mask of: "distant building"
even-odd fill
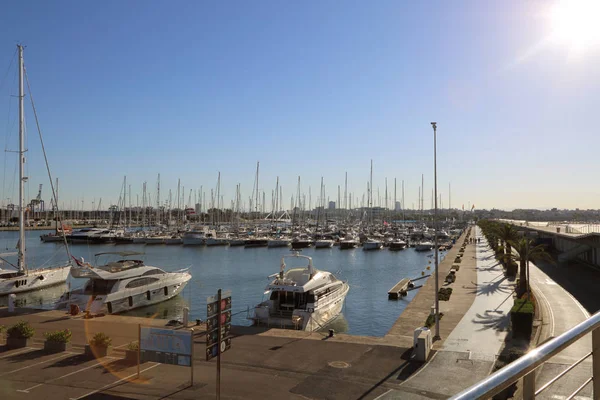
[[[394,210],[397,211],[401,211],[401,203],[398,201],[396,201],[395,204],[395,206]]]
[[[336,206],[336,202],[334,201],[329,201],[328,209],[331,210],[335,210]]]

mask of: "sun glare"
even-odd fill
[[[571,51],[578,52],[584,52],[592,48],[600,45],[600,0],[559,0],[551,9],[550,16],[553,34],[553,39],[559,43],[569,47]]]

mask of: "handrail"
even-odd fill
[[[498,393],[535,369],[549,359],[582,337],[596,329],[600,329],[600,311],[589,318],[572,328],[566,332],[536,348],[512,363],[499,370],[485,379],[450,398],[454,400],[488,398]]]

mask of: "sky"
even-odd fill
[[[406,208],[417,207],[422,174],[424,178],[425,208],[431,205],[434,173],[432,120],[437,122],[437,180],[441,206],[448,207],[450,186],[452,207],[501,208],[599,208],[600,188],[595,182],[600,141],[594,121],[600,100],[600,29],[580,18],[597,15],[586,9],[570,25],[555,16],[555,5],[547,1],[356,1],[256,2],[161,1],[24,1],[4,3],[0,19],[0,129],[4,151],[17,149],[17,94],[16,43],[25,45],[25,63],[53,177],[60,180],[60,204],[69,208],[105,208],[119,200],[124,175],[132,189],[132,204],[141,203],[143,182],[155,204],[157,175],[161,174],[161,201],[176,193],[179,178],[189,200],[189,190],[216,190],[218,172],[225,206],[234,198],[237,183],[246,207],[255,182],[256,162],[260,161],[259,190],[266,192],[267,210],[271,205],[271,194],[279,176],[285,207],[297,192],[299,175],[301,193],[315,205],[323,176],[327,200],[337,200],[338,184],[343,196],[345,172],[354,206],[364,200],[373,160],[373,205],[383,204],[386,177],[389,201],[401,197],[401,184],[404,180]],[[39,183],[44,185],[42,196],[50,205],[50,188],[28,95],[26,100],[28,199],[35,197]],[[16,201],[16,153],[2,152],[2,204]]]

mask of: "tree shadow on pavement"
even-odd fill
[[[504,313],[491,310],[486,310],[485,314],[481,314],[477,313],[475,318],[472,321],[473,323],[483,325],[478,331],[486,330],[490,329],[494,329],[498,331],[508,331],[509,325],[509,315]]]
[[[382,378],[379,382],[375,383],[371,388],[358,397],[358,400],[364,399],[385,382],[392,377],[397,374],[396,380],[400,381],[404,381],[407,379],[418,370],[425,364],[425,362],[417,361],[412,358],[413,352],[413,348],[409,348],[402,354],[401,359],[405,360],[402,364],[392,371],[386,376]],[[430,352],[430,361],[435,351]]]
[[[470,294],[475,294],[478,296],[483,295],[488,296],[493,295],[499,293],[512,293],[514,289],[511,286],[503,285],[501,284],[508,279],[504,276],[503,278],[497,281],[485,282],[478,286],[475,282],[471,282],[475,287],[471,289]]]
[[[487,267],[476,267],[478,271],[488,271],[497,270],[497,267],[502,264],[499,263],[499,262],[491,266]]]

